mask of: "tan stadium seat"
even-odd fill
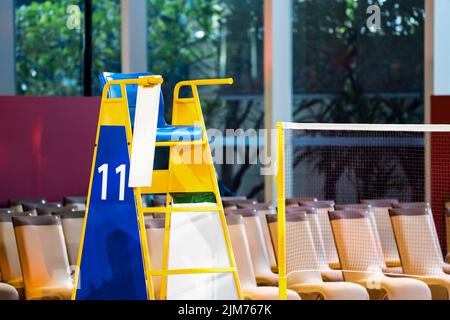
[[[224,209],[238,209],[238,206],[244,204],[252,204],[252,205],[257,203],[257,201],[252,199],[236,199],[232,200],[223,200],[222,202]]]
[[[38,216],[43,215],[52,215],[53,212],[58,210],[64,208],[61,203],[47,203],[43,205],[38,205],[34,206],[33,204],[25,204],[23,205],[25,210],[36,210]]]
[[[447,249],[446,262],[449,263],[450,263],[450,208],[447,208],[446,211],[446,237]]]
[[[0,208],[0,214],[13,214],[19,212],[16,208]]]
[[[145,221],[146,232],[147,236],[147,243],[150,261],[151,269],[156,270],[161,270],[162,268],[163,245],[164,241],[164,234],[165,218],[158,218],[156,219],[149,219]],[[161,276],[152,276],[154,295],[156,299],[160,299],[160,294]]]
[[[62,207],[63,208],[59,208],[56,210],[60,209],[64,209],[62,211],[66,210],[70,211],[71,208],[73,212],[74,211],[85,211],[86,209],[86,205],[84,204],[78,203],[74,203],[72,204],[67,204]],[[54,214],[55,210],[53,213]]]
[[[372,225],[372,229],[374,233],[377,249],[377,251],[382,252],[385,262],[386,266],[381,270],[386,274],[402,274],[403,272],[399,259],[395,264],[390,260],[387,261],[386,255],[384,252],[383,242],[381,240],[377,225],[377,221],[375,213],[375,209],[369,204],[348,204],[346,205],[336,205],[335,209],[339,211],[346,210],[362,210],[367,212],[369,218]],[[382,221],[388,223],[392,233],[392,239],[393,243],[390,244],[395,247],[389,249],[394,249],[398,256],[396,245],[390,221],[388,208],[385,213],[387,216],[388,221]],[[388,264],[388,261],[392,263]]]
[[[255,275],[251,259],[251,255],[248,240],[242,216],[238,215],[227,215],[226,219],[237,268],[241,287],[245,299],[250,300],[277,300],[279,297],[279,291],[278,287],[264,286],[266,287],[258,287],[256,282]],[[295,291],[287,290],[287,296],[288,300],[300,300],[299,296]]]
[[[10,214],[14,213],[18,213],[23,212],[23,208],[22,205],[18,204],[19,205],[15,205],[8,208],[0,208],[0,214],[5,213]]]
[[[256,210],[250,209],[238,209],[236,210],[225,210],[225,215],[239,215],[243,217],[244,224],[250,250],[252,263],[257,284],[261,286],[267,285],[268,286],[278,286],[278,275],[272,272],[269,259],[268,250],[265,242],[259,215]]]
[[[223,201],[228,201],[243,200],[247,200],[247,197],[245,196],[222,196],[221,199]]]
[[[315,248],[310,226],[304,211],[299,213],[286,213],[286,271],[288,284],[288,288],[295,291],[300,294],[302,298],[307,299],[344,300],[367,300],[369,297],[365,288],[357,284],[339,281],[333,282],[323,282],[320,267]]]
[[[12,214],[0,214],[0,269],[2,273],[3,281],[15,287],[22,298],[24,291],[23,280],[18,252],[12,219],[12,215],[19,215],[26,216],[26,213],[16,213]]]
[[[392,208],[399,209],[415,209],[426,208],[430,207],[429,203],[425,202],[407,202],[403,203],[399,202],[400,203],[393,203]]]
[[[323,240],[322,233],[318,216],[317,209],[305,206],[286,208],[286,214],[295,213],[299,213],[306,214],[306,217],[309,224],[319,265],[319,269],[321,273],[323,280],[328,282],[343,281],[343,276],[341,271],[337,270],[331,269],[328,263],[327,258],[325,247]]]
[[[315,208],[317,209],[318,218],[322,232],[322,236],[325,247],[327,258],[328,263],[332,269],[339,269],[340,267],[339,260],[335,245],[330,223],[328,216],[328,211],[334,211],[334,201],[330,200],[325,201],[304,201],[300,203],[302,205]]]
[[[22,212],[24,211],[22,205],[20,204],[16,205],[9,207],[14,210],[16,211],[14,212]]]
[[[273,272],[277,272],[277,263],[269,228],[266,218],[266,214],[276,214],[276,208],[272,205],[267,203],[247,204],[240,203],[238,206],[240,208],[254,209],[258,213],[266,247],[269,259],[270,267]]]
[[[38,202],[34,202],[30,201],[31,202],[23,202],[22,205],[24,211],[35,210],[39,209],[37,208],[48,207],[53,208],[62,207],[62,204],[58,202],[53,203],[49,203],[47,202],[43,204],[42,204]]]
[[[394,210],[395,209],[405,209],[416,210],[414,209],[424,210],[428,212],[432,216],[431,212],[432,212],[430,203],[426,202],[404,202],[402,203],[397,203],[393,205]],[[430,229],[433,234],[433,238],[436,243],[436,247],[440,248],[441,246],[434,221],[434,219],[430,219],[430,225],[431,223]],[[444,261],[443,269],[445,273],[450,273],[450,265],[445,262]]]
[[[87,198],[83,196],[66,196],[63,198],[63,202],[64,206],[70,205],[73,204],[86,204]]]
[[[35,210],[38,216],[50,215],[55,214],[55,215],[58,214],[65,212],[71,211],[75,211],[76,210],[71,207],[67,208],[68,207],[63,207],[45,206],[39,206],[41,207],[37,207]]]
[[[266,219],[268,226],[272,242],[274,250],[275,255],[278,260],[278,247],[277,228],[277,215],[275,214],[266,214]]]
[[[398,277],[393,278],[385,276],[382,269],[385,268],[384,258],[380,249],[376,244],[375,234],[367,211],[361,210],[347,210],[339,211],[329,212],[332,227],[345,280],[360,284],[367,288],[372,299],[405,300],[427,300],[431,299],[431,293],[427,286],[422,282],[410,278]]]
[[[16,289],[11,285],[4,283],[0,283],[0,301],[5,300],[17,300],[19,299],[19,295]]]
[[[423,281],[430,286],[433,295],[433,299],[450,299],[450,276],[444,272],[444,261],[441,249],[435,228],[433,217],[429,208],[414,209],[391,209],[389,211],[398,247],[400,256],[405,273],[412,275]]]
[[[43,215],[59,215],[63,214],[68,213],[79,211],[85,211],[83,210],[76,210],[76,207],[71,206],[73,205],[70,205],[66,206],[58,208],[50,208],[47,212],[47,214],[40,214]]]
[[[44,299],[57,299],[66,300],[70,299],[73,287],[73,281],[70,274],[70,270],[66,247],[61,223],[61,219],[57,216],[12,216],[23,277],[25,290],[25,296],[27,300]]]
[[[317,198],[313,197],[296,197],[294,198],[287,198],[285,201],[286,208],[287,207],[293,207],[301,205],[299,204],[306,201],[318,201]]]
[[[83,225],[85,213],[84,211],[67,211],[59,214],[61,218],[61,222],[63,230],[65,242],[66,244],[69,262],[71,266],[76,266],[77,264],[78,255],[80,244]]]
[[[392,208],[393,205],[399,203],[399,200],[394,198],[385,198],[381,199],[363,199],[359,201],[363,204],[369,204],[373,207],[385,207]]]
[[[399,203],[397,199],[374,199],[372,200],[361,200],[362,203],[371,205],[373,209],[373,214],[375,221],[376,226],[380,240],[386,264],[389,267],[396,268],[400,268],[401,266],[400,260],[390,219],[389,214],[389,209],[395,205]]]
[[[18,205],[22,205],[25,203],[34,203],[38,205],[42,205],[46,203],[46,202],[45,198],[25,198],[21,199],[9,199],[8,202],[10,207],[12,207]]]
[[[394,209],[409,209],[413,210],[416,209],[423,210],[427,211],[432,217],[431,211],[432,212],[431,206],[430,203],[426,202],[411,202],[407,203],[401,203],[395,204],[393,205]],[[438,236],[434,220],[433,217],[430,221],[431,227],[430,226],[431,231],[433,234],[433,238],[436,243],[436,247],[440,247],[439,237]],[[450,265],[446,263],[444,263],[443,268],[444,272],[449,273],[450,273]]]
[[[165,207],[166,205],[166,197],[154,197],[152,201],[152,206],[155,207]]]

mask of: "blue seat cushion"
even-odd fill
[[[202,137],[202,128],[199,126],[179,126],[167,125],[157,129],[156,141],[162,142],[163,141],[177,141],[196,140],[200,140]]]
[[[164,124],[166,125],[160,127],[158,123],[156,141],[177,141],[200,140],[202,137],[202,128],[199,126],[181,126],[179,125],[175,126],[168,124]],[[134,129],[135,108],[129,108],[130,113],[132,128]]]

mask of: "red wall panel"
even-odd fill
[[[86,195],[87,191],[100,102],[100,97],[19,97],[0,97],[0,206],[5,206],[9,198],[38,197],[43,197],[50,201],[60,201],[64,195]]]
[[[444,201],[450,197],[450,141],[448,133],[438,134],[440,133],[434,133],[431,138],[431,203],[436,226],[440,240],[442,249],[446,254],[446,240]],[[450,96],[433,96],[431,100],[431,124],[450,124]]]

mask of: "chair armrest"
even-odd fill
[[[157,75],[154,75],[150,76],[144,76],[140,78],[134,79],[126,79],[116,80],[110,81],[106,83],[103,89],[103,96],[106,97],[109,90],[111,86],[117,85],[121,86],[121,89],[122,95],[126,94],[126,90],[125,86],[128,85],[138,85],[146,87],[148,86],[152,86],[160,84],[162,84],[164,80],[161,76]]]
[[[174,89],[174,97],[178,99],[179,97],[179,92],[182,87],[189,86],[198,86],[219,85],[230,85],[234,82],[233,78],[218,78],[216,79],[208,79],[190,80],[182,81],[177,83]]]

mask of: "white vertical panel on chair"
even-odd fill
[[[152,176],[156,143],[157,123],[161,89],[161,85],[157,85],[150,87],[145,87],[139,86],[137,95],[132,148],[130,164],[129,187],[151,187],[152,183]]]

